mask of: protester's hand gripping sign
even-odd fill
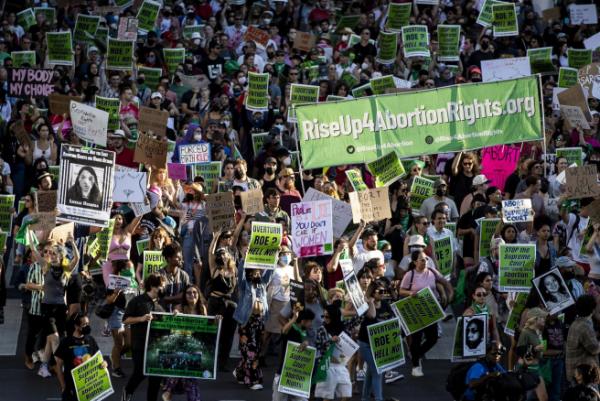
[[[71,373],[75,387],[77,398],[78,401],[99,401],[105,399],[115,392],[114,391],[107,368],[103,366],[104,360],[100,351],[92,356],[87,355],[83,363],[71,370]]]
[[[403,365],[405,361],[402,338],[400,330],[400,321],[396,318],[367,326],[370,347],[377,370],[377,374],[381,374],[396,367]]]
[[[438,301],[429,287],[427,287],[419,291],[415,295],[401,299],[392,304],[392,308],[394,312],[399,318],[404,332],[409,335],[427,327],[443,319],[445,314]]]

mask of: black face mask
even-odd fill
[[[235,196],[234,199],[234,207],[237,209],[241,209],[242,207],[241,197],[239,196]]]
[[[137,83],[141,85],[144,84],[145,80],[144,78],[138,78],[137,81]]]
[[[270,175],[274,173],[275,171],[276,170],[272,167],[266,167],[265,169],[266,173]]]
[[[482,42],[481,45],[481,49],[483,50],[487,50],[489,47],[489,43],[487,42]]]
[[[446,190],[443,188],[438,188],[436,191],[436,195],[441,197],[446,195]]]
[[[194,195],[190,193],[188,193],[187,195],[186,193],[184,200],[187,202],[189,202],[193,201],[194,197]]]
[[[80,329],[80,332],[84,335],[90,335],[91,333],[91,327],[90,325],[86,325]]]
[[[51,273],[55,279],[57,279],[63,274],[63,270],[61,266],[52,266],[51,271]]]
[[[483,80],[480,78],[472,78],[471,81],[474,82],[480,82]]]
[[[566,271],[562,273],[561,273],[563,277],[564,280],[570,280],[575,278],[575,276],[574,272],[570,271]]]
[[[262,279],[260,276],[252,276],[251,281],[254,284],[260,284]]]
[[[239,180],[243,178],[243,175],[241,171],[236,169],[235,171],[234,169],[234,177]]]
[[[221,255],[215,257],[215,263],[220,266],[223,266],[225,263],[225,258]]]

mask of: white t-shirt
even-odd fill
[[[569,216],[569,220],[567,226],[567,239],[571,238],[567,245],[571,250],[572,255],[573,259],[577,262],[584,263],[589,263],[588,255],[584,254],[580,254],[580,250],[582,245],[583,238],[589,222],[589,217],[580,216],[579,221],[578,228],[574,227],[577,215],[570,213]],[[573,228],[575,231],[573,232]]]
[[[378,250],[373,250],[371,251],[363,251],[356,254],[353,259],[353,266],[355,273],[358,273],[363,267],[366,262],[371,259],[376,258],[380,259],[380,263],[384,263],[384,256],[382,252]]]
[[[284,267],[278,265],[274,270],[269,284],[269,287],[273,288],[273,299],[280,301],[287,302],[290,300],[290,287],[289,285],[290,281],[294,276],[294,268],[290,265],[282,266]]]

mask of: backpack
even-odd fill
[[[470,368],[475,364],[480,362],[464,362],[456,365],[451,368],[446,380],[446,390],[452,395],[453,399],[457,401],[462,399],[466,390],[467,390],[467,386],[465,382],[467,374]]]

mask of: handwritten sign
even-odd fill
[[[528,222],[533,221],[532,204],[531,199],[515,199],[511,200],[502,200],[502,218],[505,223],[511,223]]]
[[[500,188],[504,188],[507,177],[514,172],[520,156],[520,147],[514,147],[503,145],[496,145],[498,146],[487,147],[482,150],[482,173],[491,181],[490,186],[495,186]]]
[[[247,30],[244,36],[244,41],[246,42],[250,41],[254,41],[258,47],[266,48],[267,45],[270,38],[270,36],[268,32],[260,29],[254,26],[248,26]]]
[[[142,132],[140,132],[136,146],[134,156],[134,161],[157,167],[164,167],[166,164],[166,159],[168,147],[168,143],[162,140],[156,139],[149,135]]]
[[[105,147],[107,143],[107,130],[109,118],[109,113],[87,105],[73,101],[70,102],[70,114],[74,132],[83,140]]]
[[[164,136],[166,132],[167,124],[169,117],[169,112],[165,110],[159,110],[147,107],[141,107],[139,113],[139,130],[148,133],[152,133],[158,136]]]
[[[213,232],[220,229],[226,229],[232,227],[234,223],[235,208],[234,207],[234,196],[232,191],[206,195],[206,206],[205,208],[209,222],[210,230]]]
[[[600,185],[597,178],[597,167],[594,165],[586,165],[582,166],[569,168],[565,170],[566,176],[566,192],[569,193],[569,197],[573,199],[579,199],[589,197],[596,197],[600,196]]]
[[[291,222],[292,226],[291,231],[294,244],[294,249],[298,252],[300,257],[308,257],[332,254],[333,250],[332,204],[330,200],[323,200],[319,201],[293,203],[291,206]]]
[[[331,197],[312,188],[308,188],[302,202],[322,200],[328,200],[332,202],[333,214],[333,235],[337,238],[341,237],[349,224],[352,220],[352,207],[347,203]]]
[[[242,206],[242,208],[246,214],[251,215],[264,211],[263,198],[263,194],[261,189],[254,189],[248,191],[242,192],[240,195]]]
[[[350,202],[352,209],[353,223],[359,223],[362,219],[366,222],[377,221],[387,218],[391,218],[391,211],[388,194],[388,187],[381,187],[358,192],[352,192],[349,194],[350,198]]]
[[[187,165],[188,164],[207,163],[211,161],[211,147],[209,143],[199,143],[195,144],[192,144],[180,146],[179,150],[180,152],[180,162]]]
[[[184,164],[174,163],[167,163],[168,175],[170,179],[179,180],[187,180],[187,174],[186,167]]]

